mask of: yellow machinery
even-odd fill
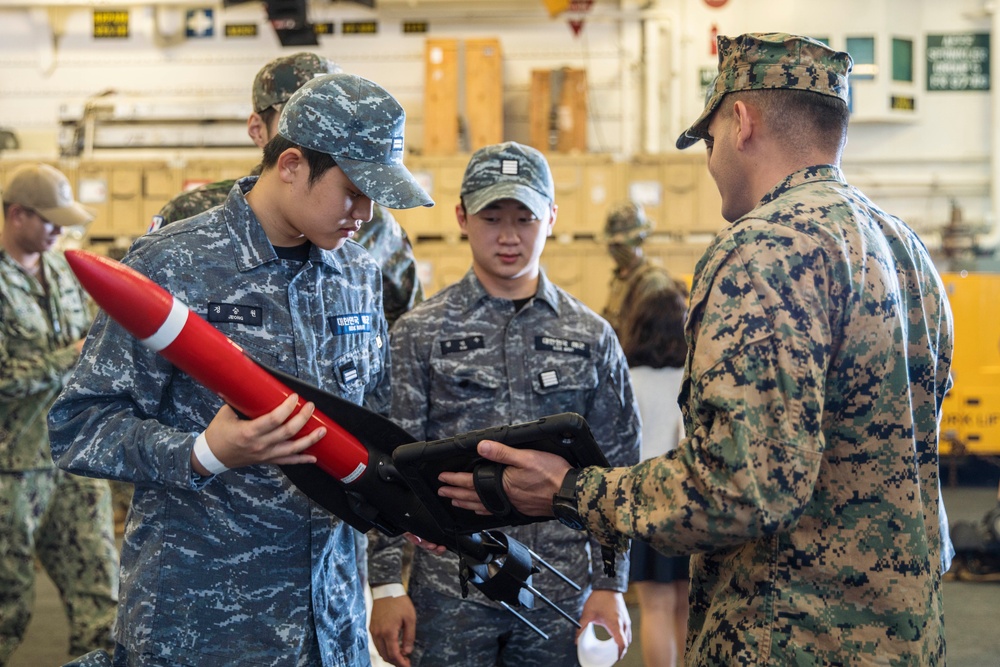
[[[942,274],[955,319],[955,347],[953,359],[953,371],[954,385],[944,402],[941,430],[941,455],[953,455],[1000,456],[1000,313],[993,308],[1000,310],[1000,274],[962,272]]]

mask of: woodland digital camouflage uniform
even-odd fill
[[[293,94],[306,82],[320,75],[343,72],[341,68],[334,62],[322,56],[309,52],[300,52],[273,59],[260,69],[254,79],[252,89],[252,104],[254,112],[260,113],[269,108],[276,107],[287,102]]]
[[[0,516],[7,517],[0,543],[0,662],[4,664],[20,641],[28,625],[33,605],[36,557],[59,589],[69,617],[71,653],[78,654],[97,647],[109,648],[117,601],[118,556],[112,529],[110,494],[106,481],[68,475],[55,469],[50,453],[46,416],[78,355],[72,345],[84,335],[91,321],[89,301],[60,254],[44,253],[41,258],[49,288],[46,295],[38,282],[24,273],[7,253],[0,249],[0,483]]]
[[[353,239],[367,249],[381,269],[383,281],[384,312],[390,328],[399,317],[424,299],[422,287],[417,274],[417,265],[408,236],[389,210],[374,204],[372,220],[363,224]],[[153,224],[157,228],[191,216],[223,203],[236,180],[225,180],[202,186],[174,197],[160,211]],[[259,165],[253,172],[259,173]]]
[[[617,472],[586,469],[578,481],[579,504],[592,533],[608,544],[630,537],[649,540],[665,554],[693,553],[687,662],[693,665],[838,664],[943,665],[946,657],[940,577],[946,560],[938,474],[937,427],[942,401],[951,383],[952,322],[943,286],[920,239],[902,221],[885,213],[845,180],[837,166],[819,165],[792,173],[763,197],[757,207],[721,231],[696,268],[687,333],[689,352],[681,398],[687,438],[675,452]],[[845,94],[849,57],[811,41],[779,34],[720,38],[720,79],[775,87],[820,86],[827,95]],[[698,135],[689,131],[680,141],[693,143]]]
[[[352,666],[369,664],[363,591],[358,577],[354,530],[298,492],[275,465],[248,466],[203,479],[191,470],[190,454],[194,437],[208,426],[223,400],[141,344],[102,314],[95,323],[88,350],[51,413],[52,448],[63,468],[135,483],[132,512],[122,551],[122,599],[117,640],[134,656],[145,654],[184,664],[297,664]],[[259,321],[212,323],[261,362],[382,413],[389,412],[388,331],[380,313],[379,270],[367,252],[351,241],[333,253],[311,246],[308,262],[279,259],[244,197],[257,176],[240,179],[225,205],[138,239],[124,261],[165,288],[206,319],[210,302],[259,309]],[[337,314],[368,314],[370,325],[352,334],[334,330]]]
[[[609,296],[602,315],[620,335],[621,325],[628,320],[632,307],[642,299],[643,295],[669,288],[675,281],[666,270],[650,262],[647,258],[643,257],[637,266],[633,268],[624,277],[615,270],[609,289]]]

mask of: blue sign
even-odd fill
[[[210,8],[203,8],[199,9],[189,9],[186,11],[185,24],[185,34],[187,38],[205,38],[214,36],[214,9]]]

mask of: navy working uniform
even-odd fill
[[[398,317],[424,298],[410,241],[406,233],[388,209],[376,203],[371,221],[365,222],[353,238],[371,253],[382,270],[384,312],[390,328]],[[251,126],[256,115],[264,127],[262,136],[252,135],[261,147],[273,135],[271,118],[282,108],[299,88],[321,74],[341,72],[341,67],[328,59],[312,52],[299,52],[277,58],[267,63],[256,75],[252,87],[252,107]],[[221,180],[178,194],[163,206],[152,222],[152,230],[202,212],[225,201],[236,180]],[[258,175],[261,169],[259,164],[249,175]]]
[[[0,386],[0,511],[5,515],[0,566],[0,664],[4,663],[23,638],[31,616],[37,557],[57,586],[69,614],[71,653],[76,654],[97,646],[108,647],[117,603],[118,556],[113,533],[110,492],[106,481],[69,475],[55,468],[49,450],[46,416],[78,356],[72,345],[85,334],[91,320],[89,301],[61,254],[43,253],[40,260],[49,290],[43,290],[38,281],[28,275],[0,249],[0,369],[4,370]]]
[[[463,280],[445,289],[401,317],[393,329],[391,341],[394,361],[393,419],[416,438],[431,440],[493,425],[524,421],[569,410],[586,417],[611,465],[633,465],[639,458],[639,421],[626,362],[613,330],[605,321],[540,273],[537,293],[519,311],[512,300],[489,296],[471,268]],[[485,664],[497,654],[496,636],[511,631],[524,636],[517,641],[529,652],[520,656],[504,655],[509,664],[575,664],[574,627],[539,603],[527,616],[555,635],[548,642],[537,637],[504,610],[484,616],[500,619],[503,626],[483,626],[482,606],[500,609],[472,587],[469,603],[460,603],[457,555],[437,556],[417,549],[408,586],[418,617],[413,664],[461,664]],[[535,587],[578,619],[590,589],[626,590],[629,559],[619,555],[615,578],[604,576],[600,546],[585,534],[553,521],[503,530],[585,588],[578,594],[546,570],[534,576]],[[401,582],[402,545],[380,536],[374,541],[369,565],[372,584]]]
[[[66,474],[55,467],[50,453],[47,414],[78,358],[78,345],[91,323],[94,308],[60,252],[52,250],[63,227],[89,224],[94,215],[75,201],[69,179],[53,166],[29,162],[14,169],[3,190],[3,228],[0,234],[0,666],[6,663],[21,641],[28,626],[35,597],[36,563],[40,563],[58,588],[69,620],[69,651],[74,654],[112,646],[111,631],[117,611],[118,555],[114,540],[110,491],[106,481]]]
[[[352,240],[366,248],[379,265],[382,273],[383,287],[383,309],[390,328],[400,315],[424,299],[423,289],[417,274],[417,264],[408,235],[388,209],[376,204],[373,208],[373,218],[362,225]],[[225,180],[206,185],[177,195],[164,206],[154,220],[151,228],[156,229],[222,204],[236,180]]]
[[[119,642],[130,652],[180,664],[300,665],[353,666],[369,664],[363,592],[358,577],[353,530],[296,490],[276,466],[262,465],[229,470],[213,477],[200,477],[190,466],[191,445],[223,404],[220,399],[102,315],[97,320],[77,372],[52,411],[52,447],[61,467],[75,472],[132,482],[136,489],[123,546]],[[241,179],[223,206],[140,238],[123,261],[170,291],[260,361],[376,411],[388,412],[389,362],[385,319],[381,315],[380,269],[362,247],[350,241],[334,253],[307,244],[308,257],[282,260],[276,253],[244,197],[258,177]],[[349,332],[336,324],[342,315],[365,315],[370,325]],[[213,304],[241,311],[241,323],[210,316]]]

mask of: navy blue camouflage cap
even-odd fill
[[[783,33],[749,33],[734,37],[718,36],[719,73],[708,88],[704,110],[699,117],[676,141],[676,148],[684,149],[705,138],[711,117],[724,95],[731,92],[766,89],[791,89],[807,91],[838,98],[847,103],[849,98],[848,76],[854,64],[849,53],[836,51],[821,42],[810,38]]]
[[[310,80],[322,74],[338,73],[343,70],[334,62],[322,56],[308,52],[301,52],[277,58],[266,64],[255,76],[252,91],[253,110],[257,113],[276,105],[285,103],[299,88]]]
[[[554,203],[555,195],[554,184],[550,168],[543,154],[534,148],[514,142],[506,142],[483,147],[474,153],[465,171],[460,192],[467,214],[474,215],[493,202],[503,199],[514,199],[526,205],[538,219],[543,219]]]
[[[434,202],[403,164],[405,112],[392,95],[375,83],[355,75],[340,73],[316,77],[301,87],[283,108],[278,125],[278,134],[299,146],[330,155],[345,174],[363,193],[377,203],[388,208],[403,209],[419,206],[433,206]]]

